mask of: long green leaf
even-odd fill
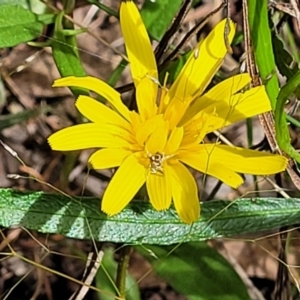
[[[275,111],[276,101],[279,91],[279,85],[277,77],[275,76],[276,72],[276,68],[272,45],[271,31],[269,27],[267,1],[263,0],[248,0],[249,22],[251,37],[253,44],[255,57],[258,68],[261,76],[264,81],[265,79],[266,90],[271,102],[271,106]],[[270,75],[272,75],[270,79]]]
[[[59,233],[71,238],[84,239],[89,239],[93,238],[98,241],[106,241],[139,244],[159,244],[164,245],[192,241],[200,241],[220,237],[227,237],[268,230],[274,230],[284,226],[288,226],[299,223],[300,215],[300,199],[253,198],[249,199],[240,199],[234,202],[226,201],[212,201],[202,203],[202,209],[201,218],[191,226],[181,222],[173,208],[163,212],[158,212],[152,209],[150,204],[144,201],[133,201],[129,206],[116,216],[108,217],[98,209],[101,201],[97,198],[74,198],[61,195],[49,194],[42,192],[20,192],[9,189],[0,189],[0,225],[6,227],[18,225],[45,233]]]

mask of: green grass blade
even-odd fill
[[[250,32],[253,45],[256,63],[258,67],[261,78],[265,80],[266,90],[268,95],[271,102],[272,109],[275,110],[276,105],[276,101],[279,91],[279,84],[276,75],[276,68],[272,44],[271,31],[269,27],[267,1],[257,0],[248,0],[249,20]]]
[[[19,124],[28,120],[32,118],[34,118],[50,110],[50,108],[46,106],[40,108],[29,110],[25,110],[21,112],[14,114],[0,115],[0,131],[1,131],[6,128],[10,127],[16,124]]]

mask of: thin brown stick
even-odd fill
[[[162,63],[158,64],[158,71],[160,72],[165,69],[168,64],[170,61],[175,59],[179,52],[194,36],[196,34],[202,29],[209,20],[209,19],[223,8],[226,4],[226,0],[222,0],[224,1],[215,9],[210,13],[202,20],[198,23],[187,33],[183,39],[179,44],[167,57]],[[115,89],[121,94],[131,90],[135,88],[134,87],[133,83],[129,83],[129,84],[118,87]],[[159,56],[157,53],[155,58],[159,58],[161,50],[154,50],[157,52],[159,51]],[[184,14],[180,14],[180,17],[185,16]],[[163,49],[163,46],[160,48]]]
[[[226,1],[223,1],[219,6],[210,13],[202,20],[195,25],[185,36],[179,44],[167,57],[158,67],[159,71],[163,70],[170,61],[176,58],[176,57],[182,48],[204,27],[210,19],[213,16],[218,12],[226,5]]]
[[[84,276],[86,277],[83,282],[86,284],[84,286],[83,284],[77,294],[76,298],[73,299],[76,300],[83,300],[86,294],[89,290],[89,286],[90,286],[94,278],[95,277],[100,266],[104,255],[104,251],[100,250],[97,255],[93,265],[91,269],[90,267],[90,263],[91,264],[94,253],[92,252],[89,254],[86,267]],[[86,270],[90,269],[89,273],[87,274],[88,271]]]
[[[165,33],[155,50],[155,56],[158,64],[159,64],[163,55],[167,49],[168,46],[172,41],[176,33],[180,27],[188,12],[192,4],[192,0],[185,0],[179,11],[175,17],[170,27]]]
[[[250,33],[248,21],[248,11],[247,0],[243,0],[243,23],[245,39],[246,63],[247,70],[250,74],[252,78],[252,82],[253,86],[257,86],[261,85],[261,80],[258,74],[254,58],[254,55],[251,43]],[[287,170],[291,177],[292,178],[294,172],[292,168],[293,161],[280,149],[277,143],[276,138],[275,123],[273,114],[270,112],[259,115],[259,117],[269,143],[271,147],[272,151],[278,151],[282,155],[286,156],[289,160],[289,164]],[[289,300],[289,287],[290,285],[288,275],[288,270],[284,264],[279,263],[277,273],[277,278],[274,293],[274,300]],[[286,244],[285,240],[288,234],[280,234],[280,246],[279,257],[278,257],[280,261],[286,261],[286,255],[285,248]],[[300,183],[298,175],[295,181],[292,179],[297,188],[300,188]]]

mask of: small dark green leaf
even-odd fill
[[[195,242],[182,244],[174,250],[174,247],[165,247],[145,245],[137,248],[151,263],[158,275],[164,279],[176,290],[187,297],[190,300],[239,300],[241,299],[246,300],[250,299],[246,288],[243,282],[230,264],[214,249],[210,247],[204,242]],[[155,259],[153,255],[148,254],[153,253],[159,259]]]
[[[41,33],[44,25],[53,22],[53,15],[39,15],[35,14],[28,10],[27,10],[20,6],[6,5],[0,5],[0,47],[11,47],[19,44],[25,42],[29,41],[39,36]]]
[[[287,123],[286,118],[284,111],[284,107],[287,100],[290,95],[296,90],[300,83],[300,69],[281,89],[277,101],[275,113],[275,119],[276,139],[280,148],[281,149],[288,154],[291,158],[295,159],[300,164],[300,155],[292,146],[290,142],[290,136]]]
[[[272,41],[274,49],[274,54],[277,67],[280,73],[287,78],[287,80],[291,79],[299,70],[298,64],[294,62],[294,60],[292,56],[286,49],[283,41],[279,36],[274,33],[272,36]],[[298,85],[294,91],[293,91],[298,99],[300,98],[300,88]]]
[[[146,0],[143,7],[141,11],[141,15],[151,37],[156,40],[159,41],[171,23],[174,17],[178,11],[182,3],[182,0],[162,0],[156,1]]]
[[[0,189],[0,226],[8,227],[14,225],[20,225],[26,228],[46,233],[59,233],[71,238],[84,239],[89,239],[93,238],[98,241],[108,241],[120,243],[143,244],[156,244],[165,245],[193,241],[203,241],[209,239],[221,237],[227,237],[268,230],[274,230],[284,226],[290,226],[299,223],[300,215],[300,199],[294,198],[287,199],[273,198],[263,198],[241,199],[234,202],[226,201],[211,201],[202,203],[201,218],[191,226],[181,222],[174,208],[161,212],[155,211],[148,202],[135,200],[120,213],[113,217],[109,217],[100,211],[100,200],[96,198],[75,198],[62,195],[57,195],[40,192],[30,192],[24,193],[8,189]]]
[[[291,78],[297,71],[298,67],[291,68],[291,65],[293,61],[293,59],[291,55],[285,48],[284,43],[279,36],[274,33],[273,35],[272,33],[272,41],[274,50],[274,54],[277,67],[279,71],[282,75],[287,77],[287,79]]]
[[[191,51],[182,56],[176,60],[171,62],[170,63],[165,69],[164,71],[160,73],[160,82],[164,82],[164,80],[167,72],[169,74],[168,79],[168,84],[171,83],[173,83],[179,74],[189,57],[191,53]]]

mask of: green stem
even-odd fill
[[[126,299],[126,280],[127,270],[129,263],[130,256],[131,250],[131,246],[123,246],[120,250],[120,258],[118,264],[116,280],[116,285],[118,289],[118,294],[117,296],[123,299]]]
[[[96,0],[87,0],[87,2],[88,2],[95,5],[100,9],[104,11],[108,14],[117,18],[118,20],[119,18],[119,14],[115,11]]]
[[[253,122],[251,118],[247,118],[249,119],[246,119],[247,135],[248,142],[248,146],[249,148],[253,146]]]
[[[122,74],[122,73],[127,65],[128,65],[128,61],[127,61],[123,58],[119,64],[114,70],[107,82],[110,86],[114,87]]]
[[[75,1],[73,0],[64,0],[63,3],[64,10],[66,14],[68,14],[72,13],[75,7]]]
[[[286,117],[287,121],[288,121],[294,125],[300,128],[300,122],[291,116],[287,114]]]

